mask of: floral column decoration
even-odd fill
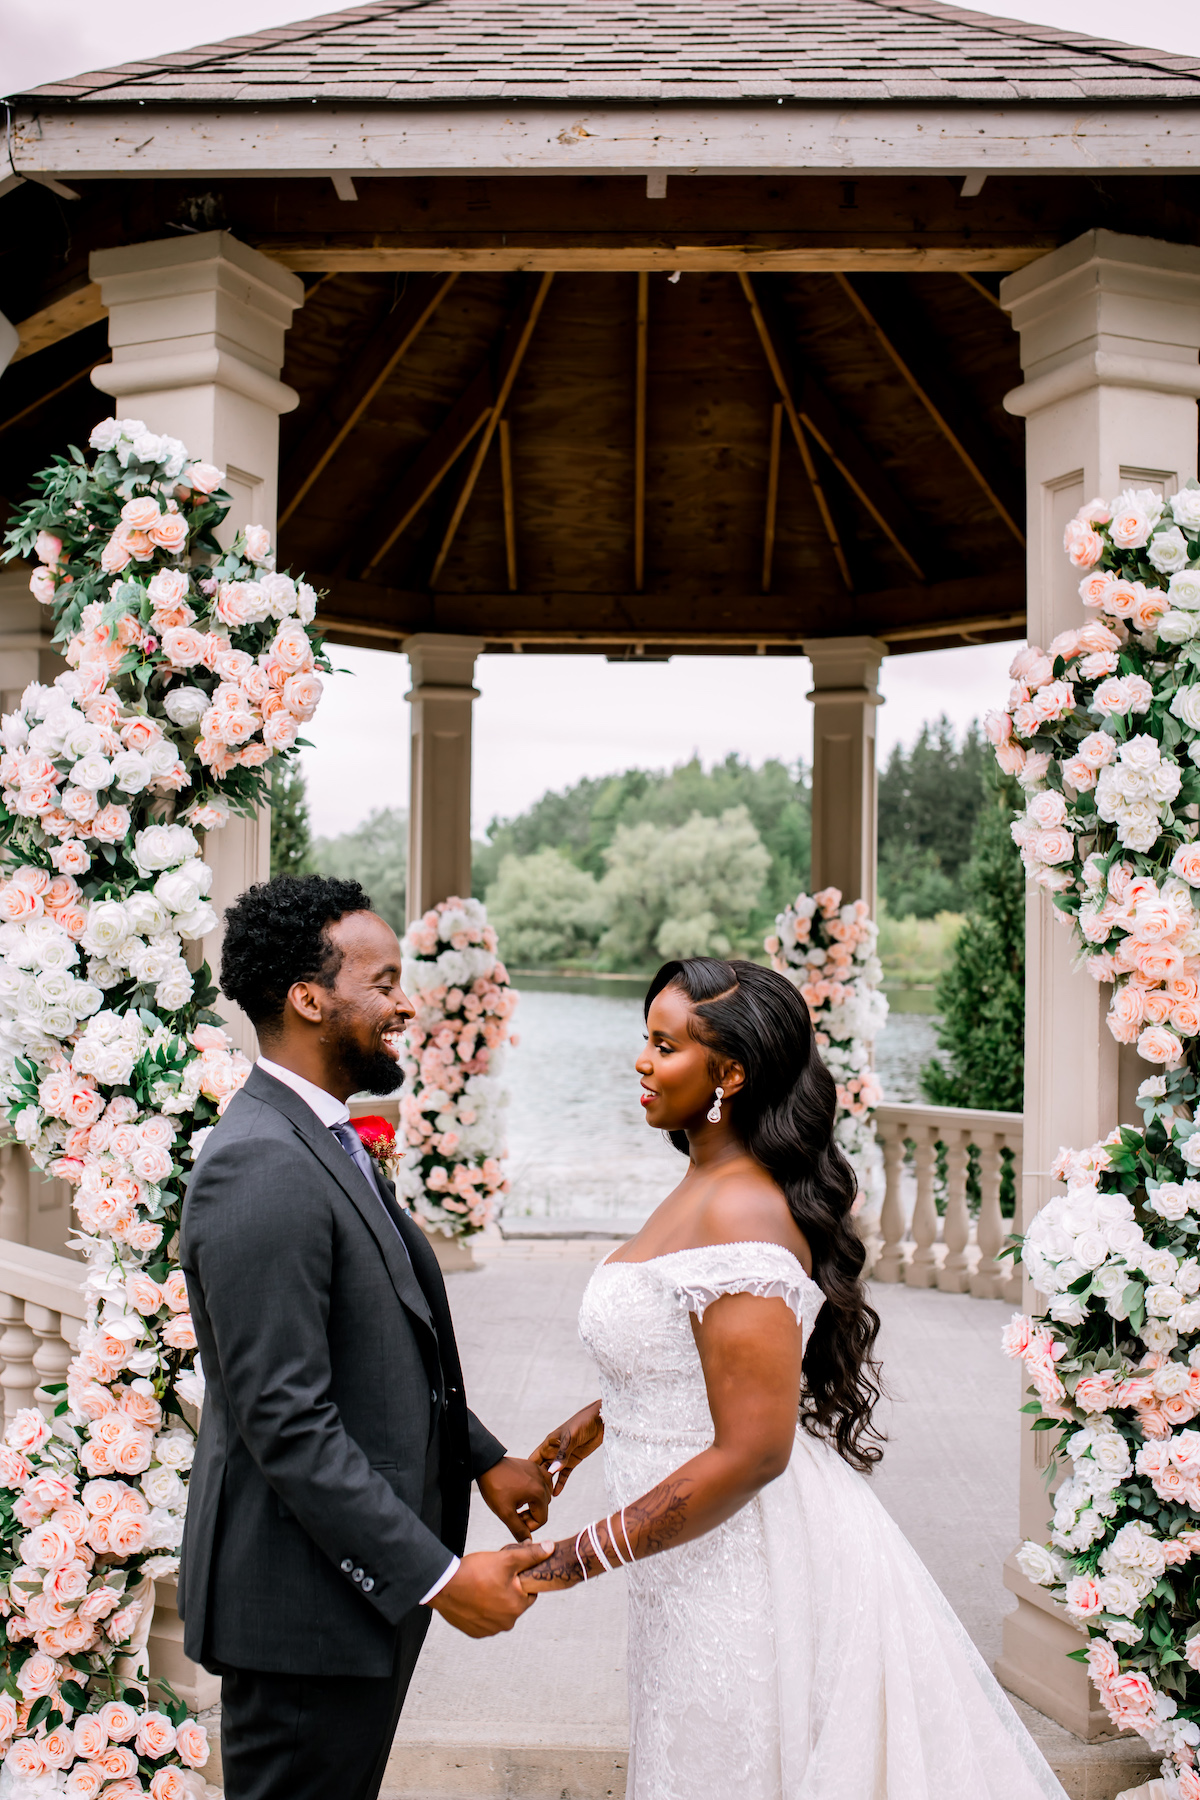
[[[402,943],[404,988],[417,1006],[416,1019],[406,1035],[405,1084],[400,1106],[401,1129],[390,1166],[398,1194],[426,1229],[452,1237],[467,1237],[488,1225],[509,1185],[501,1166],[506,1150],[503,1115],[509,1099],[500,1079],[506,1045],[518,1043],[509,1025],[518,997],[497,954],[497,938],[481,901],[451,897],[410,924]]]
[[[315,590],[275,570],[267,531],[250,525],[223,551],[213,534],[231,504],[220,472],[134,420],[108,420],[91,435],[92,459],[73,450],[42,473],[7,534],[7,557],[37,555],[30,586],[54,620],[54,639],[70,668],[50,686],[32,684],[0,726],[0,1090],[12,1133],[42,1170],[73,1184],[88,1311],[66,1382],[44,1390],[46,1407],[18,1412],[0,1446],[0,1607],[7,1633],[0,1659],[0,1792],[9,1800],[53,1794],[186,1800],[205,1794],[206,1733],[168,1691],[152,1705],[143,1667],[156,1579],[176,1572],[202,1382],[176,1244],[186,1175],[208,1129],[249,1072],[210,1008],[216,990],[189,948],[216,925],[202,835],[263,804],[274,759],[294,751],[322,693]]]
[[[1017,1558],[1028,1578],[1053,1592],[1089,1639],[1073,1656],[1086,1663],[1114,1726],[1137,1731],[1160,1754],[1167,1800],[1200,1800],[1200,1559],[1200,1191],[1200,1123],[1195,1119],[1200,1042],[1200,484],[1192,482],[1168,500],[1144,489],[1085,506],[1066,529],[1065,550],[1081,574],[1082,622],[1043,648],[1032,646],[1015,659],[1008,709],[987,720],[999,761],[1026,789],[1025,809],[1012,828],[1031,878],[1047,890],[1092,979],[1112,985],[1108,1028],[1154,1068],[1138,1091],[1142,1124],[1122,1124],[1100,1145],[1060,1152],[1053,1171],[1066,1187],[1037,1214],[1016,1250],[1045,1306],[1035,1317],[1015,1316],[1004,1347],[1027,1368],[1033,1429],[1052,1433],[1056,1486],[1050,1543],[1025,1543]]]
[[[888,1003],[880,988],[882,969],[876,953],[878,930],[863,899],[843,905],[840,889],[827,888],[811,896],[802,893],[776,920],[776,933],[764,940],[774,968],[788,975],[799,989],[809,1009],[819,1050],[837,1085],[836,1141],[854,1166],[863,1190],[874,1191],[879,1185],[880,1157],[871,1113],[882,1099],[882,1090],[871,1063],[873,1045],[888,1017]]]

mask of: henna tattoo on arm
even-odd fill
[[[636,1559],[655,1554],[669,1547],[683,1533],[688,1521],[688,1509],[694,1486],[690,1479],[674,1476],[666,1480],[626,1508],[625,1521],[629,1530],[630,1546]]]

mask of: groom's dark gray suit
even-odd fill
[[[398,1208],[388,1182],[374,1187],[311,1108],[291,1089],[256,1066],[204,1146],[189,1184],[181,1233],[181,1254],[207,1387],[190,1489],[179,1589],[187,1655],[213,1669],[304,1676],[408,1679],[429,1617],[419,1604],[464,1546],[471,1481],[502,1458],[505,1449],[468,1410],[444,1284],[425,1236]]]

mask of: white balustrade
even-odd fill
[[[41,1383],[64,1381],[86,1309],[81,1283],[86,1271],[79,1261],[0,1238],[0,1383],[4,1396],[4,1416],[6,1423],[19,1410],[37,1403],[49,1414],[57,1400],[37,1400]]]
[[[1010,1259],[996,1260],[1011,1227],[1001,1214],[1001,1189],[1005,1151],[1011,1155],[1015,1192],[1020,1193],[1023,1115],[976,1109],[886,1104],[875,1109],[874,1118],[883,1157],[886,1187],[876,1235],[869,1245],[869,1270],[873,1279],[1020,1302],[1020,1276]],[[973,1153],[981,1199],[977,1219],[972,1221],[967,1191]],[[945,1209],[939,1219],[936,1192],[939,1147],[945,1158]],[[906,1152],[912,1158],[915,1176],[915,1196],[909,1221],[905,1189]]]

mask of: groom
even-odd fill
[[[374,1800],[432,1609],[474,1638],[509,1630],[529,1604],[518,1577],[553,1548],[525,1541],[547,1519],[548,1484],[534,1465],[512,1458],[468,1409],[444,1285],[431,1249],[362,1148],[344,1103],[353,1092],[389,1093],[397,1087],[400,1038],[414,1011],[401,988],[398,940],[357,883],[314,876],[252,886],[226,914],[220,985],[254,1022],[264,1054],[204,1145],[187,1189],[180,1248],[207,1388],[190,1488],[178,1594],[188,1656],[222,1676],[222,1747],[226,1800]],[[471,1481],[520,1543],[463,1557]]]

